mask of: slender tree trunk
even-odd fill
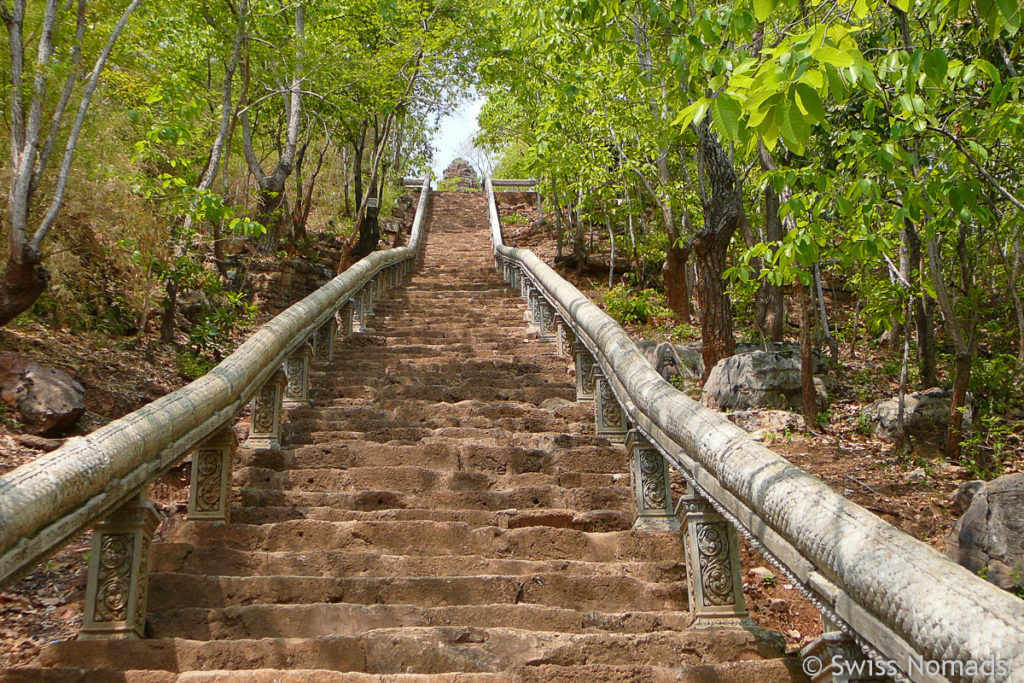
[[[829,347],[833,362],[838,365],[839,359],[839,352],[838,345],[832,336],[830,331],[825,303],[823,293],[819,263],[815,263],[813,267],[813,276],[819,314],[819,320],[822,332],[826,342]]]
[[[552,195],[554,202],[554,206],[556,218],[556,255],[555,259],[556,263],[561,261],[563,257],[564,229],[564,218],[561,206],[560,198],[555,185],[555,181],[552,179]]]
[[[815,431],[817,424],[817,396],[814,384],[813,369],[813,353],[812,332],[814,325],[814,312],[810,288],[797,281],[796,291],[800,305],[800,347],[801,369],[801,392],[803,413],[807,428]]]
[[[913,298],[913,317],[915,322],[919,371],[923,388],[938,386],[934,333],[933,322],[927,295],[923,294],[919,296],[911,292],[910,296]],[[917,289],[921,264],[921,243],[916,226],[909,220],[904,220],[903,238],[907,248],[907,257],[909,274],[908,281]]]
[[[785,300],[782,286],[765,281],[758,291],[755,324],[764,336],[775,342],[782,342],[785,332]],[[769,243],[776,243],[782,240],[783,235],[782,222],[779,217],[780,198],[770,183],[764,190],[765,216],[765,228],[766,238]],[[772,169],[777,168],[767,149],[759,141],[759,148],[762,168]]]
[[[570,215],[573,216],[574,231],[573,246],[573,257],[578,267],[581,271],[585,266],[587,262],[587,255],[585,241],[585,229],[578,210],[579,204],[582,200],[582,192],[579,190],[576,204],[570,210]]]

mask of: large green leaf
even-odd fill
[[[932,82],[936,84],[941,84],[945,77],[948,67],[948,59],[944,50],[940,48],[929,51],[924,56],[922,65],[925,73]]]
[[[817,92],[807,84],[801,83],[796,84],[796,95],[803,110],[820,124],[826,124],[827,118],[825,110],[821,100]]]
[[[812,51],[812,56],[821,62],[838,67],[852,67],[855,63],[855,59],[853,55],[848,52],[827,46],[820,46]]]
[[[726,95],[722,95],[712,101],[712,106],[711,108],[713,120],[718,130],[730,139],[734,139],[738,138],[739,132],[739,121],[742,111],[741,107],[738,101]]]

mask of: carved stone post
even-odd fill
[[[356,293],[352,301],[353,310],[352,314],[353,330],[358,332],[363,331],[366,326],[366,316],[364,304],[364,294],[362,290]]]
[[[664,458],[642,433],[634,429],[629,431],[626,440],[626,447],[630,457],[630,475],[636,512],[636,517],[633,527],[656,530],[677,530],[681,527],[673,509],[669,466]]]
[[[520,293],[522,298],[528,300],[529,300],[529,290],[531,282],[528,276],[520,269],[519,275]]]
[[[187,519],[194,520],[229,521],[230,504],[230,493],[234,455],[239,441],[234,430],[229,423],[209,437],[193,451]]]
[[[734,527],[713,509],[706,499],[689,490],[684,499],[686,512],[684,517],[685,531],[686,560],[691,610],[696,618],[692,627],[701,628],[705,627],[712,628],[738,626],[740,621],[747,618],[742,588],[738,538]]]
[[[543,295],[538,291],[537,297],[536,314],[535,321],[538,327],[540,341],[556,341],[556,332],[554,324],[555,310]]]
[[[595,396],[595,361],[589,350],[577,339],[573,346],[573,354],[575,365],[576,387],[576,398],[577,402],[593,401]]]
[[[366,323],[368,318],[374,315],[374,303],[376,295],[376,284],[374,280],[369,280],[363,289],[363,311],[364,317],[363,322]]]
[[[310,370],[312,355],[310,344],[306,343],[287,358],[284,364],[285,375],[287,381],[284,396],[284,404],[290,406],[296,406],[309,405]]]
[[[144,633],[151,541],[159,519],[156,510],[143,493],[117,510],[105,521],[97,525],[93,535],[81,637],[142,638]]]
[[[567,324],[563,319],[557,318],[557,331],[558,355],[565,357],[572,357],[572,350],[576,342],[575,334],[571,326]]]
[[[513,263],[507,263],[508,269],[508,282],[511,287],[515,290],[519,290],[519,282],[518,269]]]
[[[280,449],[282,406],[286,378],[283,371],[279,370],[254,395],[251,406],[251,424],[248,438],[244,445],[251,449]]]
[[[320,362],[328,362],[333,360],[335,339],[337,328],[337,322],[335,317],[332,317],[317,329],[314,334],[313,343],[313,356],[315,361]]]
[[[536,299],[537,293],[531,282],[526,281],[525,288],[526,292],[524,296],[526,303],[526,308],[523,319],[531,327],[536,324]]]
[[[354,301],[349,301],[342,305],[338,313],[341,338],[346,339],[352,335],[353,329],[353,324],[354,312],[356,307]]]
[[[595,372],[595,406],[596,434],[616,443],[624,443],[628,429],[627,419],[623,410],[615,396],[607,379],[598,368]]]

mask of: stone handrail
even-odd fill
[[[805,593],[838,630],[854,641],[876,664],[886,662],[888,671],[913,680],[1024,680],[1024,602],[987,582],[849,500],[756,441],[717,412],[701,406],[664,380],[645,358],[628,334],[611,318],[530,251],[504,245],[491,180],[484,179],[496,266],[529,281],[594,359],[629,422],[687,479],[688,483]]]
[[[230,421],[239,409],[278,372],[286,358],[306,344],[315,331],[332,320],[338,310],[383,271],[415,258],[419,252],[430,189],[428,178],[420,182],[421,192],[408,246],[374,252],[264,325],[220,364],[199,379],[83,437],[72,438],[60,448],[0,477],[0,590],[86,528],[98,522],[133,497],[205,439]]]

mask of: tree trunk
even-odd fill
[[[958,353],[956,357],[955,374],[950,404],[949,424],[946,435],[945,454],[948,459],[954,460],[959,458],[961,449],[963,413],[962,409],[966,402],[966,396],[969,384],[973,356],[973,352]]]
[[[693,251],[697,268],[698,301],[700,305],[704,370],[702,381],[706,381],[711,370],[717,362],[733,354],[735,349],[730,303],[723,277],[727,262],[728,247],[743,218],[742,196],[734,165],[710,127],[710,122],[706,119],[698,128],[698,165],[703,177],[702,187],[708,188],[701,196],[704,225],[696,232],[693,242]]]
[[[800,306],[800,348],[801,370],[801,392],[803,413],[807,428],[811,430],[816,430],[817,406],[817,396],[814,384],[812,331],[814,324],[814,312],[810,288],[797,281],[796,290]]]
[[[570,215],[573,219],[574,232],[573,243],[573,257],[578,265],[581,267],[585,266],[587,262],[587,255],[585,241],[585,233],[584,226],[579,214],[578,203],[570,209]],[[580,191],[578,200],[582,197]]]
[[[0,285],[0,326],[5,325],[20,314],[30,308],[47,287],[49,276],[48,272],[41,264],[41,255],[26,245],[16,259],[9,260]]]
[[[911,292],[913,299],[913,314],[916,330],[918,363],[922,386],[926,388],[938,386],[935,343],[933,325],[932,305],[927,304],[929,297],[925,294],[918,296]],[[909,275],[908,280],[916,290],[919,277],[922,257],[920,239],[915,225],[909,220],[904,221],[903,237],[906,244]]]
[[[785,332],[785,300],[782,286],[763,281],[756,298],[756,309],[755,325],[762,335],[775,342],[782,342]],[[765,216],[765,228],[766,238],[769,243],[776,243],[782,240],[783,236],[782,222],[779,217],[780,197],[770,183],[764,190]],[[775,164],[763,144],[759,144],[762,166],[767,169],[774,168]]]
[[[687,263],[691,255],[692,247],[688,245],[684,247],[676,245],[675,240],[671,241],[662,270],[662,274],[665,286],[668,306],[671,311],[680,317],[683,322],[687,323],[691,322],[690,294],[687,281]]]

